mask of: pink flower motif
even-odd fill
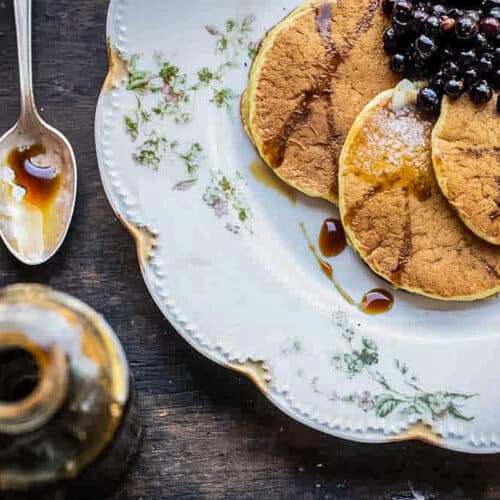
[[[186,191],[193,187],[196,184],[197,180],[195,179],[190,179],[188,180],[182,181],[176,184],[173,188],[173,190],[178,191]]]
[[[340,357],[336,357],[334,360],[333,365],[334,363],[334,369],[336,370],[340,370],[343,368],[344,364],[341,358]]]
[[[162,93],[164,99],[166,103],[173,103],[177,101],[178,99],[177,95],[173,92],[170,86],[171,85],[165,84],[163,88]]]
[[[212,207],[215,213],[218,218],[221,218],[229,213],[227,203],[222,199],[217,199],[212,203]]]
[[[374,409],[375,407],[375,403],[374,399],[369,391],[365,391],[360,394],[359,404],[358,402],[359,407],[364,411],[367,412]]]

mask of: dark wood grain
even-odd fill
[[[51,263],[38,269],[23,268],[0,246],[0,285],[18,282],[38,282],[50,285],[79,297],[104,314],[116,330],[125,347],[136,379],[138,394],[143,410],[145,437],[140,458],[115,496],[116,500],[233,498],[370,499],[453,498],[500,498],[500,458],[467,456],[448,452],[417,443],[377,446],[351,443],[326,436],[295,423],[273,408],[248,381],[211,363],[190,349],[157,310],[145,289],[136,261],[133,242],[112,214],[100,183],[95,154],[93,124],[96,99],[107,68],[105,49],[105,19],[107,2],[103,0],[34,0],[34,69],[37,99],[44,117],[63,131],[74,145],[79,165],[79,189],[76,215],[68,238],[62,250]],[[0,131],[12,125],[18,113],[15,37],[10,0],[0,0]]]

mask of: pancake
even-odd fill
[[[365,104],[381,91],[393,87],[398,79],[388,68],[387,58],[382,47],[382,38],[386,23],[380,5],[382,0],[358,0],[316,1],[309,0],[290,14],[265,36],[251,69],[248,88],[242,99],[241,112],[245,129],[263,159],[282,180],[306,194],[336,202],[338,194],[338,157],[346,135],[355,117]]]
[[[341,215],[349,241],[373,271],[399,288],[443,300],[473,300],[487,297],[500,291],[500,248],[483,241],[466,228],[442,194],[437,183],[432,166],[431,139],[433,123],[417,114],[415,102],[418,87],[404,80],[396,89],[384,92],[375,98],[359,115],[349,133],[340,158],[339,183],[339,202]]]
[[[447,98],[443,100],[441,115],[433,131],[432,144],[434,170],[441,190],[464,223],[479,237],[493,244],[500,245],[500,130],[496,108],[496,97],[485,105],[474,105],[466,95],[456,101],[452,101]]]

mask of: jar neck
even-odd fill
[[[32,389],[18,400],[11,397],[4,401],[0,396],[0,434],[18,435],[35,431],[45,425],[61,407],[67,395],[69,378],[69,370],[67,357],[65,351],[55,343],[49,346],[40,346],[25,334],[13,332],[0,332],[0,352],[8,356],[9,352],[23,352],[34,360],[35,366],[28,364],[19,363],[11,373],[6,365],[0,368],[6,371],[1,378],[1,384],[17,384],[23,376],[36,380]]]

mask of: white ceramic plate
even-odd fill
[[[298,223],[303,222],[314,240],[325,218],[337,214],[332,205],[300,196],[296,204],[256,180],[248,168],[257,155],[243,132],[238,115],[238,99],[246,84],[250,57],[262,35],[296,5],[296,0],[191,0],[188,4],[174,0],[111,0],[107,28],[113,62],[96,111],[96,140],[101,177],[113,208],[137,239],[139,258],[147,286],[160,309],[183,337],[210,359],[248,374],[277,406],[298,421],[327,433],[356,441],[375,442],[419,438],[447,448],[475,453],[500,452],[498,381],[500,377],[499,307],[496,299],[470,304],[448,304],[395,291],[395,308],[385,315],[367,316],[345,302],[322,273],[309,250]],[[371,273],[351,250],[331,260],[338,280],[356,299],[372,288],[388,286]],[[125,59],[132,75],[125,80]]]

